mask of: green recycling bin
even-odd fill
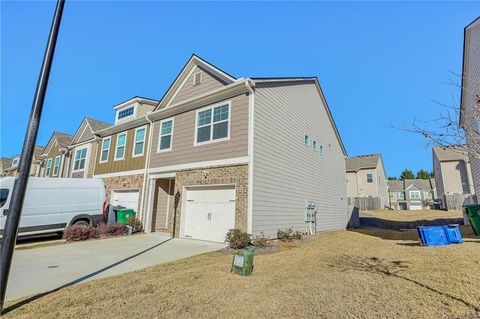
[[[463,208],[465,215],[467,215],[469,221],[476,236],[480,236],[480,205],[476,204],[473,204],[469,205],[465,205]]]
[[[250,246],[244,249],[235,250],[232,262],[231,272],[238,274],[242,276],[248,276],[252,274],[253,270],[254,252],[255,254],[256,249],[254,246]]]
[[[135,213],[133,209],[125,209],[117,211],[117,223],[126,224],[129,219],[133,217],[135,217]]]

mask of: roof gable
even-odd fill
[[[377,168],[378,164],[379,164],[380,156],[379,154],[371,154],[369,155],[364,155],[346,158],[346,171],[349,172],[356,172],[362,169],[373,169]]]
[[[206,91],[204,90],[197,90],[200,92],[188,92],[192,91],[193,83],[193,74],[196,72],[202,72],[202,76],[207,76],[206,81],[210,86],[204,85],[205,89],[213,89],[230,84],[236,81],[236,79],[230,75],[195,55],[192,55],[164,95],[155,109],[156,110],[167,107],[173,104],[174,101],[179,103],[180,99],[175,100],[176,97],[192,97]],[[199,89],[203,85],[199,84]],[[192,95],[187,93],[197,93]]]
[[[60,148],[64,148],[68,147],[71,142],[73,138],[73,136],[60,132],[58,132],[54,131],[49,141],[42,154],[43,155],[48,155],[50,151],[55,144],[55,141],[59,142],[58,143],[58,147]]]

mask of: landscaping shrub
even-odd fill
[[[66,228],[65,229],[63,233],[63,238],[67,241],[80,241],[98,237],[98,233],[96,229],[94,227],[88,226],[89,227],[74,225]]]
[[[291,228],[283,229],[279,229],[277,233],[278,240],[285,241],[300,240],[302,237],[302,233],[298,231],[294,231],[293,227],[289,227]]]
[[[270,237],[261,232],[259,235],[254,236],[253,240],[253,244],[258,248],[266,248],[271,246],[272,245],[271,242]]]
[[[133,233],[142,231],[143,226],[141,221],[137,218],[136,217],[133,217],[129,218],[126,224],[127,225],[132,227],[133,229]]]
[[[112,223],[114,224],[100,224],[97,229],[100,236],[106,236],[104,237],[113,236],[123,236],[127,234],[127,229],[126,225],[117,223]]]
[[[236,249],[242,249],[246,247],[251,244],[251,235],[248,234],[238,229],[232,229],[227,232],[225,241],[229,243],[229,248]]]

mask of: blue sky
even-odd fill
[[[390,124],[401,126],[410,124],[415,119],[433,119],[440,108],[433,100],[449,103],[459,98],[459,91],[445,83],[450,79],[457,80],[451,72],[461,73],[463,28],[480,14],[480,2],[336,2],[247,2],[89,2],[67,1],[65,8],[37,143],[45,146],[53,130],[74,134],[84,116],[113,123],[113,105],[136,95],[159,99],[193,52],[236,77],[318,76],[349,155],[382,153],[388,175],[399,175],[403,168],[431,170],[431,153],[419,136],[390,128]],[[0,156],[10,156],[20,152],[54,8],[55,2],[1,2]]]

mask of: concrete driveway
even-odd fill
[[[11,300],[18,298],[47,292],[90,280],[112,276],[125,273],[207,252],[221,249],[226,246],[222,244],[185,239],[174,239],[158,233],[147,234],[101,240],[96,240],[39,248],[34,248],[26,250],[17,250],[14,255],[7,292],[6,299]]]

